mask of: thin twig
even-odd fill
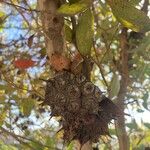
[[[137,147],[145,137],[145,135],[142,135],[136,144]]]
[[[33,10],[32,13],[32,17],[35,21],[38,27],[39,27],[38,19],[34,17],[34,15]],[[32,10],[33,9],[31,7],[28,3],[27,0],[24,0],[24,1],[28,7],[28,8]]]
[[[14,134],[15,133],[10,132],[1,126],[0,125],[1,130],[6,133],[6,134],[11,136],[16,140],[21,143],[21,144],[26,145],[31,148],[31,149],[36,150],[36,149],[26,142],[22,141],[24,140],[19,139],[18,135]]]
[[[99,61],[96,51],[95,44],[93,40],[93,46],[95,54],[97,61],[97,63],[93,58],[92,60],[96,63],[100,70],[101,75],[105,84],[108,89],[109,87],[104,75],[103,70],[100,64],[101,64]]]
[[[35,149],[34,147],[32,147],[27,142],[25,142],[22,140],[21,139],[27,140],[27,141],[30,141],[30,142],[37,143],[38,142],[39,145],[43,146],[48,148],[53,148],[47,145],[41,143],[32,139],[29,139],[30,138],[24,137],[25,136],[17,135],[12,132],[10,132],[4,128],[6,128],[0,127],[2,131],[5,132],[6,134],[10,135],[15,138],[18,141],[21,143],[28,145],[30,148]],[[22,138],[20,139],[20,138]]]
[[[21,90],[24,90],[30,93],[33,93],[39,96],[43,99],[44,99],[44,96],[40,93],[34,90],[29,90],[25,88],[23,88],[19,86],[18,86],[11,81],[10,82],[7,78],[9,77],[6,78],[4,74],[3,73],[4,81],[5,81],[14,87]]]
[[[1,1],[1,2],[14,7],[20,8],[24,10],[29,11],[42,12],[40,10],[34,9],[30,9],[23,7],[19,5],[13,4],[15,3],[10,3],[5,1]]]
[[[14,4],[14,5],[15,9],[19,12],[17,13],[21,13],[20,14],[29,27],[30,27],[30,24],[24,15],[22,11],[23,10],[21,10],[12,2],[14,1],[10,0],[12,4]]]
[[[110,50],[110,47],[113,42],[113,40],[118,30],[118,27],[115,31],[109,44],[108,45],[106,41],[104,41],[106,49],[106,50],[101,60],[100,59],[100,63],[102,63],[106,55]]]

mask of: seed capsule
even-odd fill
[[[94,90],[94,85],[90,82],[86,82],[83,88],[83,94],[85,95],[92,94]]]

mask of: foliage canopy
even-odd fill
[[[105,0],[68,0],[58,8],[57,13],[64,16],[64,24],[66,55],[69,60],[76,59],[75,65],[78,71],[81,67],[82,60],[78,55],[76,56],[77,51],[84,57],[90,57],[94,63],[91,73],[91,79],[93,83],[100,87],[105,93],[110,98],[116,103],[118,96],[122,90],[122,86],[126,86],[126,90],[124,93],[124,102],[125,112],[132,116],[126,116],[126,124],[127,132],[130,142],[130,149],[141,150],[149,146],[150,136],[150,120],[146,119],[150,109],[149,91],[150,87],[150,20],[147,14],[150,5],[147,1],[135,0]],[[46,47],[44,39],[45,34],[40,19],[41,13],[37,5],[38,2],[34,0],[28,1],[17,0],[1,1],[0,3],[0,93],[0,129],[2,133],[0,137],[0,149],[5,150],[15,150],[24,149],[29,150],[34,149],[38,150],[59,149],[63,147],[62,132],[57,132],[59,128],[58,122],[59,118],[49,120],[51,112],[49,106],[40,106],[45,96],[45,80],[53,77],[54,73],[49,66],[46,54]],[[111,147],[118,149],[117,136],[114,125],[110,125],[110,134],[114,139],[103,137],[100,138],[99,143],[93,146],[101,147],[104,149],[111,149]],[[122,48],[126,48],[127,60],[125,66],[128,68],[122,68],[124,64],[123,58]],[[65,147],[68,150],[73,150],[73,143]],[[123,84],[123,80],[124,74],[128,81],[127,85]],[[122,37],[123,30],[125,33]]]

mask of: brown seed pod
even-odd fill
[[[64,140],[69,141],[76,139],[80,141],[82,145],[83,144],[90,140],[94,141],[97,140],[100,135],[109,135],[108,130],[108,123],[113,119],[120,115],[121,115],[121,113],[116,105],[110,100],[103,95],[99,88],[87,79],[82,74],[74,75],[70,72],[62,71],[63,72],[57,74],[54,78],[47,81],[47,84],[45,94],[45,99],[43,103],[48,105],[51,107],[52,115],[55,116],[61,116],[62,118],[61,122],[63,130],[64,130]]]
[[[86,82],[83,86],[83,94],[86,95],[92,95],[94,91],[95,85],[94,84],[90,82]]]
[[[81,94],[79,87],[76,85],[69,85],[67,91],[68,96],[72,98],[78,98],[82,95]]]
[[[83,98],[82,101],[82,108],[89,112],[90,114],[94,114],[92,113],[97,114],[99,109],[99,105],[98,101],[97,101],[93,98],[89,97],[91,98],[85,97],[87,98]]]
[[[66,103],[66,99],[63,93],[58,93],[55,95],[55,99],[58,104],[58,105],[65,104]]]
[[[80,107],[79,103],[75,102],[74,102],[70,103],[70,105],[68,107],[68,111],[73,112],[75,113],[79,111]]]
[[[76,75],[76,81],[79,85],[80,84],[86,81],[86,80],[85,76],[84,76],[80,74],[78,75]]]

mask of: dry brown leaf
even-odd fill
[[[59,54],[53,54],[51,58],[51,62],[50,63],[53,68],[57,71],[68,70],[70,69],[70,60],[66,57]]]

